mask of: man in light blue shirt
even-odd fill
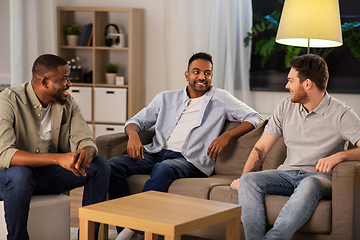
[[[127,149],[128,154],[109,159],[111,167],[111,175],[109,189],[109,198],[113,199],[125,196],[129,193],[126,177],[136,174],[150,174],[150,178],[145,184],[143,191],[153,190],[167,192],[171,183],[178,178],[201,177],[210,176],[213,171],[216,159],[231,138],[237,138],[257,127],[263,120],[260,114],[224,90],[211,86],[213,65],[211,55],[204,53],[198,53],[191,56],[185,76],[189,85],[183,90],[167,91],[159,93],[148,106],[143,109],[126,123],[125,131],[129,138]],[[139,138],[139,133],[150,128],[155,125],[155,134],[151,144],[143,146]],[[241,122],[239,126],[220,134],[224,124],[225,120]],[[130,239],[134,232],[129,229],[125,229],[119,235],[117,239]]]

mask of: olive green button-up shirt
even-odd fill
[[[39,153],[41,149],[40,126],[42,115],[42,106],[35,93],[30,82],[27,82],[19,86],[6,89],[0,93],[0,168],[2,169],[10,167],[10,163],[13,156],[17,150],[22,150],[31,153]],[[89,128],[81,113],[79,106],[69,94],[65,103],[53,102],[51,109],[51,138],[50,153],[62,153],[71,152],[70,141],[74,143],[77,149],[87,146],[92,146],[97,148]]]

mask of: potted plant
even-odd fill
[[[106,65],[106,80],[107,84],[114,85],[115,85],[116,75],[117,77],[118,65],[116,64],[110,63]]]
[[[66,35],[67,43],[70,46],[76,46],[78,42],[78,40],[80,33],[80,28],[77,24],[73,23],[71,23],[64,26],[64,34]]]

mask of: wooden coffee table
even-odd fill
[[[165,240],[180,240],[182,234],[221,222],[227,221],[226,239],[236,240],[240,240],[240,225],[241,207],[238,205],[172,194],[153,191],[149,191],[124,197],[79,208],[80,228],[80,240],[94,240],[94,222],[96,222],[144,231],[145,233],[145,240],[156,240],[158,235],[164,235]]]

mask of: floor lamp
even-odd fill
[[[307,53],[310,53],[310,48],[324,48],[342,46],[342,37],[340,17],[339,6],[338,0],[285,0],[276,38],[276,43],[301,47],[307,47]]]

